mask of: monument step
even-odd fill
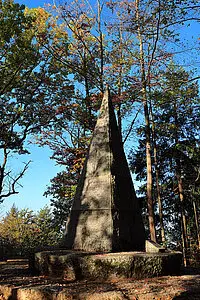
[[[140,252],[129,252],[107,253],[96,254],[92,253],[74,251],[70,250],[65,252],[51,251],[38,252],[35,256],[35,267],[42,275],[52,276],[66,280],[66,281],[87,279],[99,281],[109,281],[114,279],[131,278],[141,279],[167,275],[179,274],[182,260],[182,254],[178,252],[154,253]]]

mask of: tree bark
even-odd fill
[[[101,16],[102,8],[100,2],[100,0],[98,0],[98,20],[97,18],[98,26],[99,37],[100,49],[100,89],[103,94],[104,90],[104,79],[103,81],[104,75],[104,55],[103,38],[103,34],[101,28]]]
[[[138,24],[137,33],[138,31],[138,38],[140,46],[140,68],[141,72],[142,94],[142,99],[144,110],[145,125],[146,133],[146,157],[147,179],[147,197],[148,213],[149,223],[150,237],[152,241],[156,242],[155,222],[154,221],[154,211],[152,193],[152,171],[151,150],[151,133],[150,126],[149,113],[147,97],[147,93],[146,89],[147,89],[145,72],[144,53],[143,46],[143,42],[141,32],[140,23],[139,4],[139,0],[136,0],[135,4],[136,12],[136,20]]]
[[[193,199],[193,205],[195,220],[196,227],[197,237],[198,248],[200,249],[200,235],[199,226],[198,219],[198,215],[196,207],[196,203]]]
[[[187,254],[187,249],[188,245],[187,240],[187,226],[185,212],[184,206],[184,202],[183,185],[181,175],[181,165],[180,160],[178,157],[177,152],[175,160],[176,164],[176,168],[175,172],[177,180],[178,185],[178,189],[180,205],[181,222],[182,238],[182,242],[183,256],[184,266],[186,266],[188,265]],[[174,124],[176,129],[175,136],[175,145],[178,145],[179,143],[179,139],[178,134],[179,124],[177,112],[177,107],[176,98],[174,101]]]
[[[178,170],[176,173],[176,175],[178,183],[178,187],[180,203],[181,220],[182,236],[182,240],[183,256],[184,266],[186,266],[188,265],[187,252],[188,245],[187,238],[187,225],[185,213],[184,206],[184,201],[183,188],[182,181],[179,170],[179,163],[178,166]]]
[[[157,160],[157,149],[155,141],[154,143],[154,161],[156,176],[156,184],[157,194],[157,198],[159,213],[160,226],[161,238],[162,244],[165,245],[166,243],[165,234],[163,218],[163,213],[162,204],[160,188],[159,179],[159,172]]]
[[[118,93],[119,99],[122,93],[122,77],[123,69],[121,61],[122,61],[123,57],[123,52],[122,35],[122,29],[121,24],[120,22],[119,37],[119,43],[120,61],[119,77],[118,80]],[[121,140],[122,142],[122,123],[121,108],[121,104],[120,99],[118,105],[117,117],[118,121],[118,126]]]
[[[150,100],[150,110],[152,126],[152,138],[153,144],[154,158],[154,162],[156,179],[156,183],[157,199],[159,214],[160,228],[161,240],[163,245],[165,245],[166,241],[165,236],[164,224],[163,219],[163,213],[162,204],[160,187],[159,180],[159,172],[157,156],[157,147],[155,130],[155,126],[153,112],[152,106]],[[150,88],[150,81],[149,83],[149,90]]]

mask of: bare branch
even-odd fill
[[[187,18],[189,19],[185,19],[179,20],[175,22],[173,22],[161,27],[161,30],[165,28],[167,28],[174,25],[179,24],[180,24],[190,21],[200,21],[200,18]]]
[[[161,16],[160,5],[160,0],[159,1],[158,17],[156,31],[156,37],[153,49],[151,56],[151,58],[148,65],[148,69],[147,76],[148,80],[149,80],[151,69],[152,61],[153,63],[155,53],[157,48],[157,44],[159,39],[160,25]]]
[[[123,144],[125,144],[125,142],[126,142],[128,138],[130,133],[131,133],[133,126],[137,118],[137,117],[143,106],[144,105],[141,105],[136,114],[133,120],[132,121],[127,133],[124,139]]]
[[[14,194],[18,194],[18,192],[16,190],[16,184],[20,184],[17,182],[23,177],[25,173],[28,168],[28,167],[31,162],[30,160],[29,162],[25,163],[25,165],[23,169],[16,178],[12,178],[9,174],[7,174],[10,179],[12,179],[12,182],[9,187],[8,192],[2,193],[0,195],[0,203],[2,203],[4,198],[6,198]],[[5,179],[5,175],[4,173],[4,178],[2,179]]]

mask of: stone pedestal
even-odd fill
[[[107,281],[115,279],[130,278],[140,279],[161,276],[179,274],[182,260],[182,254],[179,252],[155,253],[135,252],[105,253],[95,254],[78,251],[67,251],[48,251],[36,253],[35,259],[36,261],[36,267],[40,274],[56,277],[68,281],[75,281],[83,279],[102,281]]]

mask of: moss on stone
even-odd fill
[[[79,280],[83,278],[89,278],[92,280],[106,280],[113,277],[113,276],[121,278],[130,278],[130,277],[139,279],[164,275],[178,274],[180,269],[181,261],[181,253],[140,253],[134,252],[112,253],[97,255],[86,253],[77,252],[59,253],[47,253],[42,252],[42,254],[37,254],[37,266],[39,266],[39,271],[43,274],[59,277],[62,277],[69,280]]]

